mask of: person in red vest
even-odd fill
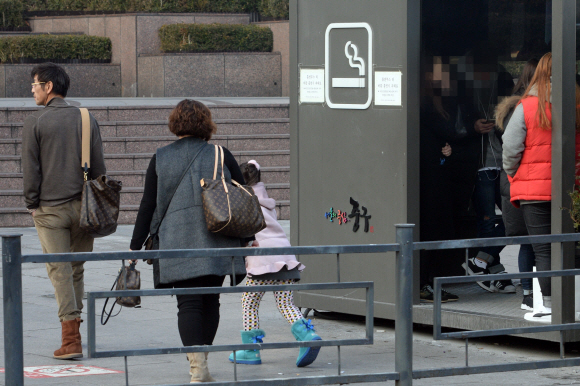
[[[540,59],[535,73],[520,102],[514,111],[503,136],[503,166],[510,182],[510,201],[516,207],[521,207],[527,229],[530,235],[551,234],[551,153],[552,149],[551,112],[551,93],[552,53],[547,53]],[[537,243],[532,245],[535,255],[536,267],[538,271],[547,271],[551,269],[551,243]],[[533,317],[546,322],[551,319],[551,278],[539,278],[545,311],[537,313]],[[576,154],[577,162],[580,139],[578,132],[580,120],[580,89],[576,85]]]

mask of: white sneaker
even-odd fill
[[[543,323],[547,324],[551,324],[551,308],[547,308],[543,307],[534,312],[526,313],[524,317],[524,319],[529,321]]]

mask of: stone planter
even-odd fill
[[[70,78],[71,82],[67,97],[121,97],[121,70],[120,65],[108,64],[61,64],[68,74]],[[31,89],[30,85],[31,81],[30,74],[34,64],[2,64],[0,67],[0,97],[5,98],[32,97]]]
[[[137,92],[139,97],[277,97],[282,96],[281,54],[277,52],[272,53],[212,53],[143,55],[138,58],[138,85]]]

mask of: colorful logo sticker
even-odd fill
[[[325,212],[325,218],[330,220],[329,221],[334,223],[333,219],[338,219],[339,226],[340,225],[344,224],[349,221],[347,217],[347,213],[344,211],[338,210],[336,213],[332,207],[331,207],[329,212]]]
[[[350,221],[349,219],[354,218],[353,232],[357,232],[360,227],[360,219],[363,218],[365,222],[364,232],[368,233],[369,231],[374,234],[374,227],[369,225],[369,221],[372,216],[367,214],[368,210],[365,206],[360,206],[359,202],[350,197],[350,203],[353,207],[351,211],[348,215],[346,211],[337,210],[335,213],[333,206],[331,207],[329,212],[325,212],[324,217],[330,221],[330,222],[334,222],[334,218],[338,220],[339,225],[343,225]]]

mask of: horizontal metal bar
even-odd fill
[[[33,254],[23,255],[22,262],[27,263],[66,262],[75,261],[93,261],[143,259],[199,258],[210,257],[255,256],[282,255],[306,255],[329,254],[383,253],[396,251],[400,248],[398,244],[364,244],[360,245],[309,246],[267,248],[221,248],[199,249],[142,251],[125,251],[96,253],[92,252],[88,253]]]
[[[482,247],[527,244],[544,243],[567,242],[571,242],[580,241],[580,233],[573,233],[569,234],[547,235],[491,238],[470,239],[437,241],[419,242],[412,243],[414,250],[426,250],[449,249],[469,248]]]
[[[259,380],[244,380],[225,382],[216,382],[210,384],[213,386],[235,386],[239,385],[264,386],[294,386],[317,385],[342,384],[372,382],[382,382],[399,380],[399,374],[392,371],[392,373],[358,374],[338,376],[316,376],[293,378],[265,379]],[[190,382],[185,384],[162,385],[165,386],[189,386]]]
[[[221,287],[176,288],[170,289],[130,290],[116,291],[87,292],[87,301],[93,301],[97,298],[133,296],[159,296],[180,295],[203,294],[230,293],[259,292],[311,290],[349,289],[356,288],[374,288],[374,282],[365,281],[365,282],[318,283],[277,285],[251,286]]]
[[[437,280],[441,285],[446,284],[451,284],[475,282],[486,280],[484,281],[499,280],[504,280],[522,278],[554,277],[560,277],[580,275],[580,269],[571,269],[567,270],[543,271],[529,272],[525,272],[506,274],[471,275],[470,276],[440,277],[434,278],[434,284]]]
[[[466,331],[446,333],[442,333],[439,335],[440,339],[454,339],[458,338],[461,339],[479,337],[498,336],[502,335],[534,333],[556,331],[580,330],[580,323],[572,323],[568,324],[563,324],[551,325],[509,328],[484,330]]]
[[[573,358],[571,359],[563,359],[543,361],[525,362],[476,366],[437,369],[415,370],[413,372],[413,379],[429,378],[453,376],[502,372],[512,371],[533,370],[551,368],[580,366],[580,358]]]
[[[289,342],[264,343],[256,344],[251,343],[247,344],[215,345],[169,347],[161,348],[121,350],[97,351],[90,356],[93,358],[102,358],[132,356],[157,355],[170,354],[181,354],[191,352],[217,352],[241,350],[255,350],[278,349],[289,348],[312,347],[352,346],[359,345],[369,345],[373,343],[367,339],[346,339],[342,340],[319,340],[311,341]]]

